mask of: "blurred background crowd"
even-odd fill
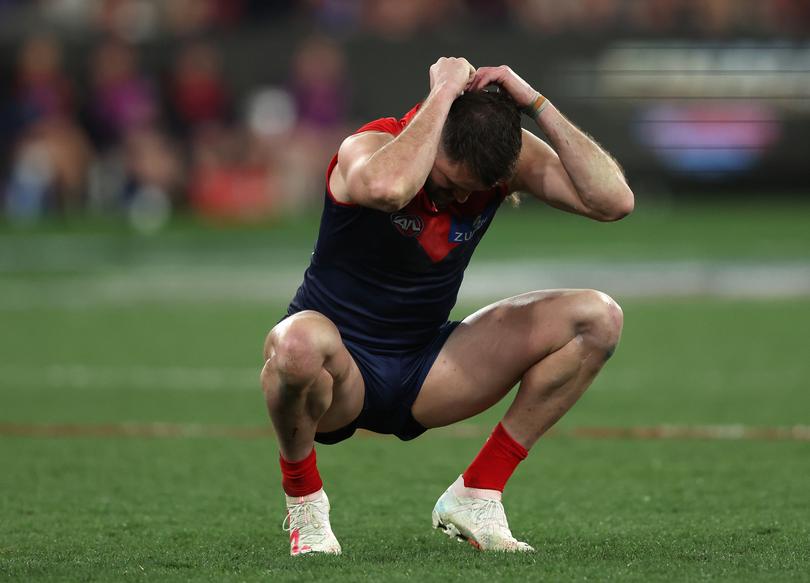
[[[810,95],[810,2],[803,0],[0,0],[0,213],[7,221],[28,223],[47,217],[82,215],[123,215],[145,230],[157,228],[176,212],[227,220],[252,221],[313,207],[323,195],[323,171],[342,137],[363,121],[382,115],[400,116],[426,93],[428,66],[442,54],[467,56],[475,65],[500,64],[504,59],[609,148],[626,167],[630,178],[653,191],[676,192],[685,184],[691,190],[770,185],[778,191],[806,191],[810,182],[799,144],[808,127]]]

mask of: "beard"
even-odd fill
[[[423,188],[430,199],[437,208],[442,209],[450,205],[453,201],[452,191],[438,187],[431,179],[429,175],[423,187]]]

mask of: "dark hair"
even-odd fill
[[[488,90],[465,93],[455,100],[446,119],[442,135],[442,146],[444,154],[452,161],[466,164],[486,186],[490,187],[513,176],[522,144],[521,123],[521,114],[515,102],[503,91]]]

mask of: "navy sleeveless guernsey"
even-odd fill
[[[329,188],[329,178],[337,163],[336,154],[327,170],[325,199],[317,243],[303,281],[288,309],[288,316],[303,310],[314,310],[328,317],[338,328],[343,339],[382,353],[389,353],[415,350],[431,342],[446,322],[455,303],[465,270],[475,249],[507,194],[505,186],[472,193],[464,204],[454,203],[444,209],[437,209],[423,189],[400,211],[391,213],[336,201]],[[401,119],[384,118],[368,123],[355,132],[375,131],[398,135],[418,111],[417,106]]]

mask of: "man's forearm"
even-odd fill
[[[564,117],[550,102],[535,118],[536,123],[549,139],[585,206],[608,215],[614,214],[617,208],[632,207],[632,193],[626,183],[622,170],[616,161],[593,140]]]
[[[365,171],[370,180],[379,183],[384,182],[386,191],[392,193],[393,202],[400,208],[405,207],[424,184],[433,166],[437,153],[444,124],[456,94],[441,85],[432,90],[416,115],[403,131],[393,140],[371,156],[367,162]]]

